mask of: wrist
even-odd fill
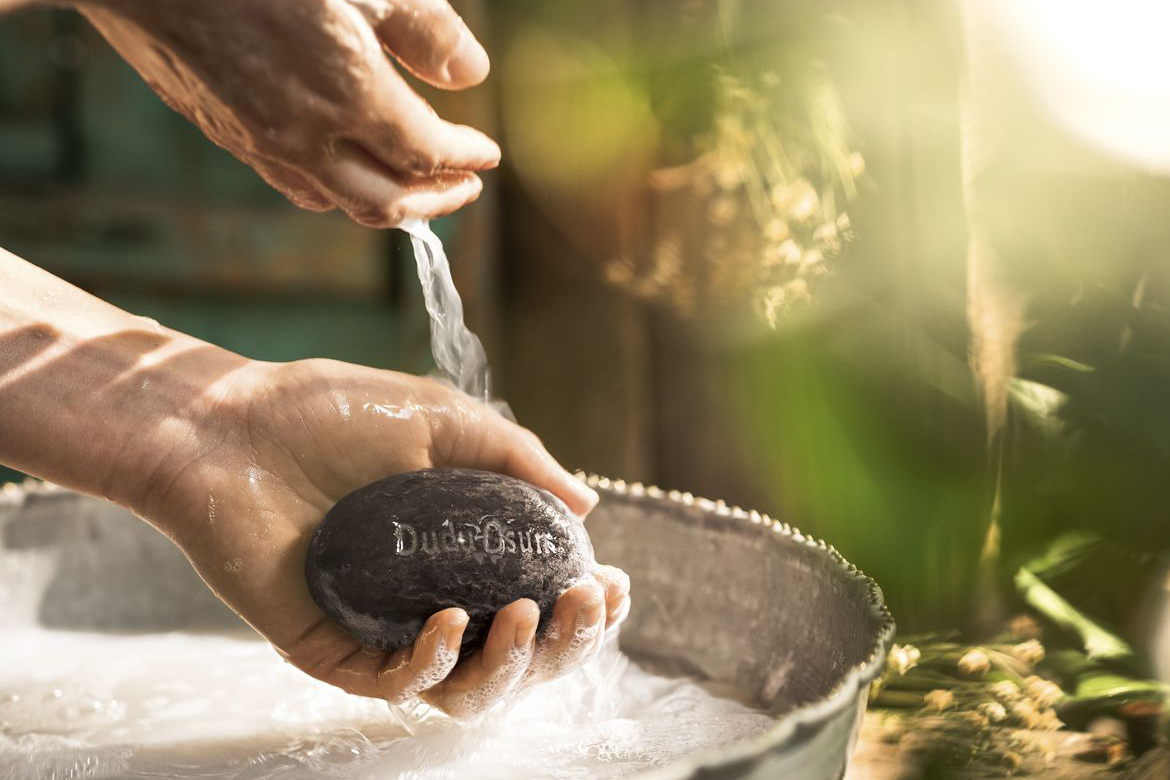
[[[104,497],[123,505],[156,524],[163,524],[165,513],[161,511],[166,497],[214,450],[218,448],[233,427],[229,404],[224,402],[239,375],[250,370],[257,363],[229,351],[173,331],[164,331],[161,344],[130,358],[136,360],[124,381],[97,402],[109,411],[109,462],[93,471],[102,481],[97,492]]]
[[[211,412],[232,375],[252,361],[214,346],[128,315],[123,327],[109,332],[81,336],[46,325],[29,326],[7,334],[0,352],[29,356],[19,371],[0,386],[0,460],[41,478],[124,505],[146,517],[152,494],[181,471],[213,439],[216,417]]]
[[[224,424],[214,413],[241,373],[261,364],[118,309],[0,249],[0,463],[71,488],[108,498],[148,517],[151,496],[197,457]]]

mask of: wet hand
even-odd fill
[[[248,363],[225,376],[195,404],[193,440],[174,448],[135,508],[177,542],[212,589],[273,644],[288,661],[309,674],[353,693],[399,702],[416,696],[454,715],[465,716],[484,709],[514,689],[560,675],[578,666],[600,646],[606,628],[620,623],[628,609],[629,580],[621,570],[600,565],[590,581],[576,585],[560,596],[547,629],[537,638],[538,610],[527,598],[514,602],[496,614],[484,648],[456,664],[466,613],[454,607],[432,615],[410,648],[391,653],[364,647],[320,611],[310,597],[303,571],[310,536],[332,504],[354,489],[393,473],[431,467],[479,468],[509,474],[549,490],[582,516],[596,503],[597,495],[562,469],[534,435],[485,406],[433,380],[324,360],[285,364]]]
[[[496,166],[500,155],[497,145],[477,130],[443,121],[400,75],[384,53],[388,50],[405,68],[428,83],[447,89],[463,89],[480,83],[490,70],[486,52],[445,0],[238,0],[229,3],[200,0],[76,0],[76,5],[165,102],[196,124],[209,138],[254,168],[265,180],[301,207],[318,211],[341,208],[359,223],[376,227],[391,227],[412,216],[427,219],[448,213],[475,199],[483,187],[475,172]]]
[[[421,692],[420,698],[457,717],[466,717],[483,711],[512,692],[561,676],[577,668],[599,650],[606,637],[607,629],[617,627],[629,610],[629,578],[622,570],[600,565],[594,573],[594,581],[575,585],[564,592],[555,604],[552,621],[538,638],[539,608],[529,599],[517,600],[496,614],[483,649],[458,665],[434,652],[424,629],[412,649],[399,652],[396,667],[406,668],[408,677],[423,683],[406,684],[410,693],[436,677],[429,669],[446,667],[450,672],[438,683]],[[446,610],[431,618],[436,627],[442,626],[450,632],[450,641],[458,642],[467,619],[461,610]]]

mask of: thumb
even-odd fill
[[[376,4],[377,10],[371,12],[369,0],[354,3],[365,12],[382,43],[410,72],[434,86],[449,89],[463,89],[481,83],[491,70],[487,53],[446,0],[396,0]]]
[[[456,430],[441,430],[440,437],[449,439],[435,449],[447,453],[446,462],[437,466],[473,468],[494,471],[524,480],[549,491],[562,500],[578,516],[584,517],[600,501],[597,493],[564,469],[548,451],[534,433],[508,420],[487,405],[464,396],[458,400],[465,407],[460,409],[460,416],[473,421],[472,425],[459,425]],[[465,431],[475,430],[474,440],[453,441],[448,437],[465,438]]]

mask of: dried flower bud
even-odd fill
[[[978,729],[984,729],[989,727],[990,721],[986,715],[976,709],[975,711],[968,711],[961,713],[962,719],[970,725]]]
[[[799,245],[792,239],[788,239],[781,243],[775,250],[778,257],[786,264],[795,264],[799,262],[801,258],[801,250]]]
[[[805,222],[813,216],[819,205],[819,198],[812,184],[807,179],[801,179],[790,184],[780,184],[773,187],[770,194],[773,206],[778,213],[798,222]]]
[[[966,677],[971,678],[983,678],[990,670],[991,664],[987,653],[981,649],[976,648],[970,650],[959,659],[957,666],[960,673]]]
[[[1008,622],[1007,629],[1010,634],[1018,641],[1040,639],[1042,634],[1041,628],[1034,618],[1026,614],[1021,614],[1014,617]]]
[[[838,234],[837,225],[833,222],[826,222],[815,229],[813,233],[813,238],[818,242],[829,242],[835,240]]]
[[[1042,719],[1040,712],[1033,701],[1024,697],[1012,704],[1011,709],[1012,714],[1018,719],[1028,728],[1039,728]]]
[[[798,222],[806,222],[812,218],[819,206],[819,197],[808,182],[802,182],[803,186],[798,191],[798,195],[790,202],[789,215]]]
[[[866,167],[865,159],[861,153],[857,152],[852,152],[849,157],[849,164],[851,172],[854,177],[859,177],[864,174]]]
[[[1013,682],[1009,680],[1003,680],[993,684],[989,688],[989,692],[998,699],[1003,702],[1010,703],[1020,699],[1022,695],[1018,686]]]
[[[902,645],[896,644],[891,647],[889,658],[889,666],[898,672],[898,674],[903,675],[917,664],[921,657],[921,653],[914,645]]]
[[[790,237],[790,230],[788,224],[784,221],[780,219],[774,219],[767,224],[764,231],[765,235],[768,240],[776,243],[780,243],[786,240]]]
[[[772,204],[776,211],[782,214],[786,214],[791,197],[791,190],[789,186],[782,184],[776,184],[770,189],[769,196]]]
[[[721,195],[712,199],[709,205],[707,215],[709,220],[715,225],[719,227],[723,227],[728,225],[735,219],[739,208],[734,197],[727,195]]]
[[[1039,723],[1037,727],[1042,730],[1051,731],[1061,730],[1065,725],[1059,718],[1054,710],[1050,708],[1043,710],[1040,714]]]
[[[928,709],[940,712],[947,710],[955,705],[955,699],[954,695],[951,691],[940,689],[936,689],[927,693],[924,698],[924,705]]]
[[[1003,753],[1001,758],[1005,771],[1009,774],[1016,772],[1023,763],[1023,758],[1017,753],[1013,751],[1008,751]]]
[[[812,267],[824,261],[824,254],[818,249],[810,248],[801,255],[800,262],[801,266],[806,267]]]
[[[763,315],[770,327],[774,329],[778,326],[779,316],[784,305],[785,293],[783,285],[778,285],[764,291],[763,295],[759,301],[759,305],[762,307]]]
[[[1052,707],[1063,698],[1064,692],[1059,686],[1052,682],[1036,676],[1030,676],[1024,680],[1025,688],[1028,695],[1042,708]]]
[[[1008,714],[1006,709],[999,701],[989,701],[978,705],[977,711],[982,714],[992,723],[999,723],[1006,719]]]
[[[721,190],[729,191],[739,187],[743,180],[742,169],[740,165],[726,161],[724,161],[715,168],[714,173],[716,183]]]
[[[1033,667],[1042,661],[1045,656],[1045,651],[1043,646],[1037,639],[1032,639],[1014,646],[1009,651],[1010,655],[1023,663]]]
[[[628,264],[620,260],[611,260],[604,265],[604,274],[607,281],[616,284],[624,284],[632,281],[634,275],[632,267]]]

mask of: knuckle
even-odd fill
[[[431,178],[443,170],[443,161],[438,151],[423,141],[411,145],[405,152],[402,163],[407,173],[418,178]]]
[[[303,649],[294,647],[288,657],[289,663],[309,675],[322,680],[328,680],[335,673],[343,657],[336,652],[325,649]]]
[[[435,58],[436,64],[443,64],[446,55],[453,51],[458,44],[464,25],[462,20],[446,0],[411,0],[410,12],[402,16],[401,37],[416,41],[425,41],[427,45],[422,49]]]
[[[386,227],[394,227],[405,221],[408,216],[405,208],[399,204],[395,203],[388,206],[384,209],[384,215],[386,222]]]
[[[519,432],[519,442],[524,450],[539,454],[544,452],[544,445],[540,438],[530,430],[526,428],[521,428]]]
[[[395,204],[389,205],[377,203],[361,203],[351,208],[348,212],[354,221],[371,228],[389,228],[394,227],[401,223],[404,218],[401,207]]]
[[[400,687],[396,687],[384,692],[382,698],[390,704],[397,705],[406,703],[411,698]]]
[[[299,189],[283,188],[282,190],[287,198],[295,205],[300,208],[317,212],[325,212],[333,209],[334,205],[318,193]]]
[[[255,153],[266,159],[278,161],[285,165],[296,167],[311,166],[320,161],[319,138],[313,139],[304,131],[283,126],[278,128],[268,128],[261,133],[253,136],[252,143]]]

